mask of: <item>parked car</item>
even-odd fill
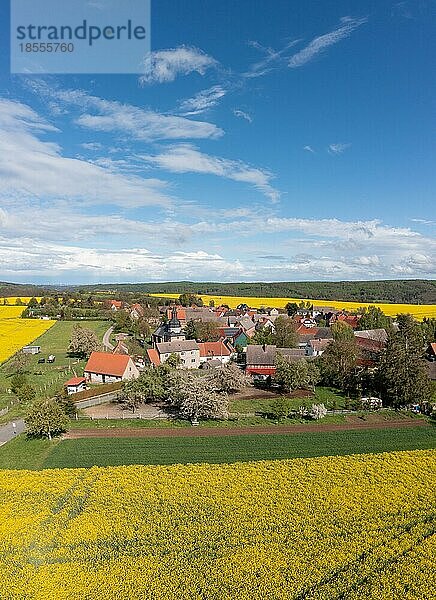
[[[47,361],[49,363],[54,363],[55,361],[55,356],[53,355],[49,355]]]
[[[44,364],[46,362],[45,358],[39,358],[38,360],[38,364]]]

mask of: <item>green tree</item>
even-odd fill
[[[359,309],[358,313],[362,315],[359,321],[358,330],[376,329],[383,329],[390,330],[392,326],[392,319],[383,313],[381,309],[375,306],[370,306]]]
[[[68,353],[83,358],[89,357],[92,351],[97,351],[100,347],[100,343],[95,332],[86,328],[82,328],[80,325],[76,324],[73,326],[71,338],[68,348]]]
[[[193,339],[204,342],[208,342],[217,341],[220,339],[219,324],[213,321],[205,321],[207,322],[190,320],[187,324],[184,331],[187,339]]]
[[[7,365],[7,370],[11,373],[19,374],[23,374],[28,371],[31,359],[30,355],[20,351],[15,354],[10,360]]]
[[[344,341],[348,341],[353,340],[354,336],[354,332],[352,328],[348,323],[341,321],[336,321],[331,328],[332,335],[334,340],[338,342]]]
[[[423,333],[419,324],[409,315],[399,315],[397,321],[399,329],[390,335],[381,359],[378,371],[380,390],[384,402],[397,408],[404,405],[422,403],[428,401],[431,396],[431,385],[423,355]]]
[[[36,298],[34,297],[33,297],[29,300],[28,305],[28,307],[31,308],[35,308],[39,306],[39,304]]]
[[[287,417],[291,410],[291,403],[289,399],[285,397],[279,397],[273,401],[270,407],[269,413],[270,413],[272,417],[280,421]]]
[[[36,397],[36,393],[33,387],[30,384],[26,383],[18,388],[15,393],[20,402],[24,404],[28,404],[34,401]]]
[[[298,342],[298,336],[296,332],[295,324],[289,317],[282,315],[278,316],[274,323],[275,332],[273,337],[274,343],[277,347],[288,348],[296,347]]]
[[[327,385],[331,385],[340,389],[346,392],[347,387],[347,383],[353,371],[356,367],[358,355],[358,347],[354,334],[350,337],[347,328],[342,328],[336,335],[336,338],[329,344],[319,360],[319,364],[323,381]]]
[[[303,359],[296,362],[289,362],[281,355],[277,353],[276,362],[276,372],[274,376],[274,381],[279,384],[284,391],[290,392],[297,389],[312,389],[320,379],[320,374],[316,365]]]
[[[59,405],[54,399],[42,399],[34,402],[28,411],[25,417],[25,421],[27,426],[27,433],[29,436],[42,437],[47,437],[50,441],[53,436],[59,435],[67,429],[68,423],[68,419],[65,413]]]

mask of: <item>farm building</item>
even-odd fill
[[[84,375],[87,381],[94,383],[109,383],[123,380],[136,379],[139,375],[139,371],[130,356],[121,354],[113,354],[102,352],[92,352],[84,370]]]
[[[27,345],[29,346],[25,346],[22,348],[22,352],[25,354],[29,354],[33,355],[38,354],[41,352],[41,347],[37,345]]]
[[[67,381],[64,385],[65,388],[69,396],[70,395],[86,390],[86,378],[84,377],[74,377]]]

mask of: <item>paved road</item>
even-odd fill
[[[307,433],[333,431],[366,430],[403,428],[410,427],[428,427],[427,421],[418,419],[403,419],[389,421],[335,424],[292,425],[276,426],[275,425],[244,427],[200,427],[130,428],[92,429],[72,429],[64,435],[64,439],[93,438],[108,438],[135,437],[140,438],[175,437],[208,437],[233,436],[259,434],[282,434]]]
[[[113,331],[114,327],[112,325],[105,333],[103,337],[103,345],[104,349],[106,346],[109,351],[113,350],[114,348],[113,344],[110,341],[110,337]]]
[[[10,422],[5,425],[0,426],[0,446],[6,443],[25,430],[25,425],[23,419],[17,419],[16,421]],[[13,427],[13,423],[15,423],[15,428]]]

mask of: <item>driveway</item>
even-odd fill
[[[114,327],[112,325],[105,333],[103,337],[103,347],[109,349],[107,350],[112,351],[114,348],[113,344],[110,341],[110,337],[113,331]]]

